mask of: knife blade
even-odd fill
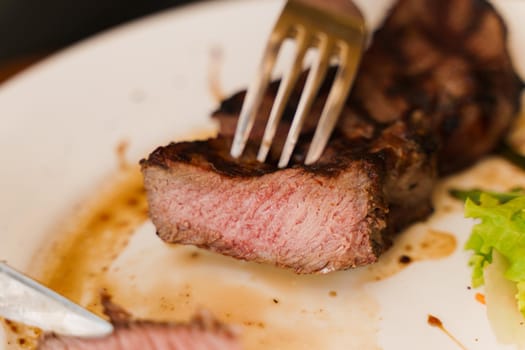
[[[113,332],[113,325],[109,322],[92,313],[9,266],[4,262],[0,262],[0,316],[15,321],[31,326],[38,327],[44,331],[69,336],[90,338],[107,336]]]

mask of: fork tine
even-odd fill
[[[280,48],[282,43],[282,36],[274,32],[271,37],[267,46],[262,60],[260,69],[258,74],[248,89],[241,111],[238,122],[232,146],[230,153],[232,157],[237,158],[241,155],[244,149],[255,120],[257,111],[261,103],[270,80],[271,76],[277,57]]]
[[[295,57],[291,68],[286,74],[281,83],[272,108],[270,114],[258,154],[257,159],[261,162],[265,161],[272,144],[272,142],[286,105],[298,79],[302,70],[305,55],[309,46],[309,39],[305,28],[297,28]]]
[[[306,157],[305,164],[310,165],[319,159],[326,145],[345,103],[357,71],[360,55],[351,51],[348,46],[344,45],[341,48],[341,60],[337,74],[325,106],[323,110],[310,147]]]
[[[306,116],[310,110],[313,102],[318,92],[320,86],[323,81],[330,62],[330,53],[332,44],[326,36],[324,36],[319,39],[319,51],[316,62],[314,64],[309,74],[303,91],[286,140],[281,155],[278,166],[281,168],[286,167],[290,159],[296,144],[304,121]]]

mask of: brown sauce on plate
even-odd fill
[[[428,260],[435,260],[447,257],[453,253],[457,248],[457,243],[456,238],[452,233],[440,231],[430,228],[424,223],[420,223],[412,226],[399,236],[391,249],[381,256],[378,263],[365,267],[369,272],[364,278],[374,281],[379,281],[393,276],[409,266],[413,263]]]
[[[458,348],[462,349],[463,350],[467,350],[467,349],[450,331],[446,329],[441,320],[435,316],[429,314],[427,320],[427,322],[430,326],[435,327],[439,329],[458,346]]]
[[[85,213],[77,218],[76,227],[63,234],[63,240],[58,241],[48,259],[47,265],[42,274],[41,279],[48,287],[76,302],[80,302],[95,311],[98,304],[100,289],[98,279],[109,267],[120,251],[125,248],[136,227],[147,219],[147,205],[141,175],[137,166],[120,167],[120,171],[111,183],[111,191],[102,194],[95,204],[86,209]],[[91,300],[85,300],[86,292],[90,290]]]

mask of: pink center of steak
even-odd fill
[[[273,261],[279,266],[295,266],[302,270],[326,272],[344,267],[354,266],[373,262],[375,257],[370,236],[376,236],[384,223],[369,218],[377,206],[373,199],[377,188],[374,176],[368,174],[365,161],[353,163],[348,170],[335,177],[323,177],[296,168],[252,178],[233,178],[186,163],[175,163],[168,169],[161,167],[149,167],[145,169],[145,177],[149,195],[150,212],[162,239],[169,242],[181,242],[202,246],[243,259],[259,261]],[[170,171],[177,176],[170,176]]]

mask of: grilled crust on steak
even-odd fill
[[[204,349],[215,350],[240,350],[241,347],[236,335],[231,329],[220,323],[209,314],[204,312],[199,313],[188,323],[160,323],[148,321],[133,320],[131,316],[127,311],[112,303],[105,295],[102,301],[105,309],[105,313],[110,319],[116,330],[112,334],[103,338],[92,339],[61,336],[54,334],[45,334],[39,339],[38,350],[93,350],[97,349],[120,350],[141,350],[156,349],[179,350]]]
[[[301,165],[336,69],[331,71],[321,90],[306,124],[289,168],[280,171],[275,165],[300,94],[300,87],[295,91],[288,105],[267,164],[255,162],[255,152],[278,86],[278,81],[269,88],[252,133],[252,142],[241,159],[233,159],[228,155],[234,127],[245,93],[239,93],[224,101],[214,116],[221,124],[219,137],[205,141],[177,143],[158,148],[142,164],[151,217],[159,236],[167,242],[193,244],[241,259],[270,263],[292,269],[299,273],[327,272],[373,263],[391,243],[393,235],[407,225],[431,213],[431,193],[438,176],[462,169],[494,149],[519,108],[522,81],[515,74],[506,49],[506,32],[503,22],[490,4],[481,0],[401,0],[393,8],[363,58],[362,65],[335,131],[321,159],[312,166]]]

